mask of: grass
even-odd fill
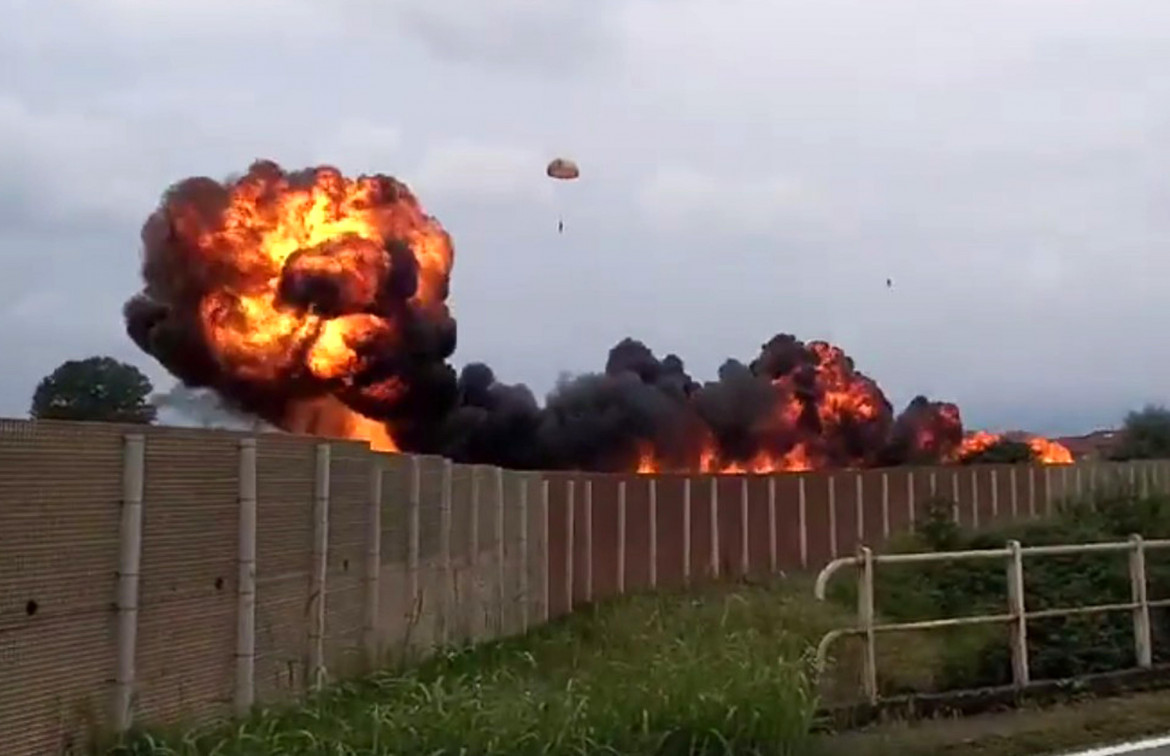
[[[807,586],[776,584],[711,588],[696,594],[635,597],[613,602],[538,630],[524,637],[446,653],[414,669],[379,673],[355,682],[339,684],[300,707],[264,710],[242,723],[177,734],[142,734],[122,753],[239,756],[254,754],[515,754],[689,754],[806,754],[817,700],[811,676],[810,640],[844,619],[835,608],[814,604]]]
[[[300,705],[260,710],[245,721],[182,732],[141,733],[117,753],[130,755],[247,756],[255,754],[547,756],[601,754],[673,756],[827,754],[973,754],[1008,756],[1154,731],[1170,712],[1170,694],[1134,700],[1149,701],[1123,717],[1104,703],[1092,711],[1055,710],[916,726],[896,725],[829,738],[810,735],[818,705],[854,702],[858,693],[859,645],[854,639],[837,643],[828,675],[816,680],[810,652],[825,631],[853,623],[852,580],[835,581],[836,603],[815,603],[807,580],[710,586],[691,593],[636,596],[608,602],[517,638],[446,652],[415,668],[386,671],[335,686]],[[878,646],[879,682],[884,693],[936,691],[1002,682],[1007,672],[1006,636],[1001,627],[882,636]],[[1170,535],[1170,500],[1100,500],[1095,512],[1071,507],[1053,522],[1016,525],[992,532],[969,534],[935,520],[900,545],[916,550],[999,546],[1010,536],[1031,543],[1113,540],[1136,530],[1151,536]],[[886,619],[905,620],[1001,609],[1006,598],[1002,566],[942,565],[932,568],[879,570],[878,609]],[[1132,664],[1127,617],[1104,620],[1079,618],[1035,625],[1030,652],[1039,678],[1096,671]],[[1124,561],[1088,558],[1049,561],[1047,567],[1028,568],[1030,606],[1071,606],[1088,601],[1103,602],[1129,590]],[[1151,589],[1155,596],[1170,595],[1170,564],[1150,564]],[[1155,616],[1155,640],[1170,633],[1170,618]]]

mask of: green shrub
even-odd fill
[[[1089,503],[1063,503],[1052,519],[1012,524],[976,532],[961,529],[952,521],[952,504],[944,499],[930,500],[914,534],[894,541],[893,551],[943,551],[1000,548],[1009,540],[1019,540],[1024,546],[1124,540],[1136,532],[1149,539],[1170,537],[1170,499],[1163,496],[1139,498],[1129,494],[1114,494]],[[885,621],[899,622],[1007,612],[1007,587],[1003,559],[928,564],[881,566],[875,575],[875,603]],[[1132,619],[1125,612],[1029,621],[1029,659],[1033,679],[1054,679],[1125,668],[1135,665]],[[1126,553],[1025,557],[1025,601],[1030,610],[1129,602],[1131,589]],[[943,651],[933,681],[937,689],[969,688],[1010,682],[1010,660],[1006,628],[999,626],[974,626],[934,632]],[[1170,597],[1170,554],[1152,551],[1146,556],[1150,598]],[[1152,614],[1156,660],[1170,659],[1170,613],[1156,609]],[[837,600],[854,604],[856,589],[844,579],[832,592]]]

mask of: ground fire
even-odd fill
[[[773,337],[750,364],[728,359],[713,382],[693,381],[676,355],[659,358],[643,343],[627,338],[612,348],[603,371],[561,382],[541,406],[526,386],[500,383],[487,365],[470,363],[458,375],[448,361],[456,347],[456,325],[446,303],[454,258],[452,240],[403,183],[382,174],[349,179],[329,166],[288,173],[274,163],[260,160],[243,175],[223,182],[195,176],[172,186],[142,227],[144,289],[125,304],[129,336],[188,386],[212,388],[233,407],[289,431],[366,440],[379,450],[442,454],[458,461],[496,464],[511,468],[657,472],[662,471],[757,472],[960,462],[1002,441],[984,431],[965,436],[958,407],[917,397],[897,416],[881,389],[838,347],[785,334]],[[1070,463],[1069,450],[1044,438],[1026,440],[1036,462]]]

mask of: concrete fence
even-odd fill
[[[93,729],[119,730],[140,724],[166,724],[245,712],[254,704],[290,700],[328,681],[359,673],[390,658],[424,654],[436,647],[516,634],[589,602],[630,591],[683,587],[692,581],[820,567],[864,543],[875,548],[922,517],[931,495],[948,498],[959,522],[977,527],[1002,518],[1044,516],[1058,500],[1105,489],[1170,490],[1170,463],[1097,464],[1077,467],[993,466],[875,470],[750,476],[521,473],[483,466],[456,465],[438,458],[374,453],[362,444],[282,435],[92,424],[0,421],[0,755],[17,756],[80,752]]]

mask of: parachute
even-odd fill
[[[580,173],[578,165],[572,160],[565,158],[557,158],[550,161],[546,169],[546,174],[551,178],[561,180],[574,180],[579,178]]]
[[[546,175],[550,178],[560,181],[572,181],[578,179],[580,175],[580,171],[577,163],[572,160],[565,158],[556,158],[549,162],[546,168]],[[563,233],[564,227],[563,217],[558,220],[558,233]]]

